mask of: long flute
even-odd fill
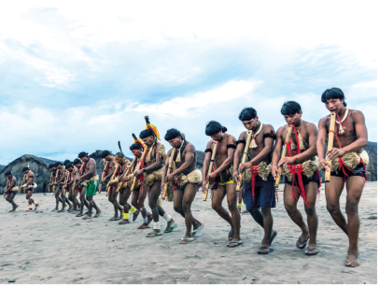
[[[112,176],[107,185],[106,191],[106,195],[107,197],[109,193],[112,185],[111,183],[115,178],[116,173],[117,173],[120,166],[121,165],[117,164],[114,172]]]
[[[129,175],[132,168],[132,165],[131,165],[126,168],[128,168],[126,172],[119,181],[116,191],[118,193],[121,188],[123,184],[123,182],[121,180],[122,178]]]
[[[283,170],[283,166],[280,166],[279,168],[279,172],[280,173],[276,174],[276,178],[275,187],[277,188],[279,186],[281,175]],[[285,143],[291,142],[290,141],[292,130],[292,126],[291,124],[288,128],[287,134],[285,139]],[[285,144],[283,148],[283,153],[282,151],[281,159],[285,157],[286,157],[287,151],[287,145]]]
[[[170,175],[172,171],[173,161],[174,161],[174,157],[176,150],[174,147],[173,150],[172,150],[169,162],[169,164],[166,176]],[[164,200],[166,196],[169,183],[167,182],[164,187],[164,189],[162,197]]]
[[[248,151],[249,147],[252,137],[253,133],[251,129],[250,131],[249,129],[246,144],[244,150],[244,152],[242,158],[241,164],[244,164],[246,162],[248,155]],[[239,175],[240,181],[237,186],[236,191],[240,191],[241,186],[243,181],[244,174],[241,174]]]
[[[328,146],[327,151],[332,149],[333,148],[334,138],[335,134],[334,133],[336,117],[336,113],[332,111],[331,115],[330,126],[328,140]],[[328,168],[325,173],[325,182],[330,182],[330,176],[331,170],[332,169]],[[332,162],[332,161],[327,158],[328,159],[327,161],[331,166]]]
[[[218,141],[216,141],[213,148],[212,153],[211,159],[209,167],[208,174],[209,176],[212,173],[213,169],[213,163],[215,160],[216,153],[218,145],[219,144]],[[210,182],[208,181],[205,187],[203,199],[203,201],[205,201],[207,200],[209,185]]]
[[[107,161],[104,159],[103,158],[104,168],[101,178],[101,182],[102,181],[105,175],[106,171],[104,171],[108,168],[109,162],[110,161]],[[99,194],[101,194],[101,192],[103,184],[104,183],[100,182],[99,187]]]
[[[143,152],[141,158],[137,164],[136,169],[135,167],[134,171],[139,170],[141,166],[141,162],[144,161],[145,161],[146,155],[147,155],[148,147],[146,147]],[[137,178],[138,177],[134,176],[133,181],[131,188],[131,191],[133,191],[135,187]],[[135,134],[132,134],[132,136],[133,136],[135,140],[137,140]]]

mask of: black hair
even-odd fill
[[[57,167],[60,165],[62,165],[62,163],[61,162],[58,162],[54,163],[54,166]]]
[[[79,163],[83,163],[82,162],[80,159],[76,158],[73,162],[73,165],[75,165]]]
[[[71,162],[69,163],[65,166],[66,168],[67,169],[71,167],[73,168],[73,164]]]
[[[111,154],[108,150],[104,150],[101,154],[101,157],[104,158],[109,155]]]
[[[8,176],[13,174],[9,171],[8,170],[5,174],[5,176]]]
[[[133,150],[142,150],[143,147],[142,147],[140,143],[136,142],[138,143],[135,143],[130,146],[130,150],[132,151]]]
[[[126,156],[122,153],[124,152],[118,152],[117,151],[116,156],[124,158]]]
[[[300,105],[297,102],[293,101],[286,101],[283,105],[281,109],[281,114],[284,115],[294,115],[298,113],[302,110]]]
[[[211,121],[206,125],[205,134],[209,136],[214,135],[220,132],[221,130],[224,134],[227,130],[227,128],[221,125],[219,122],[215,121]]]
[[[53,166],[54,168],[54,164],[49,164],[48,167],[50,170]]]
[[[154,132],[150,129],[146,129],[142,131],[141,130],[139,137],[142,139],[147,137],[152,136],[155,138],[156,136]]]
[[[347,104],[345,101],[345,96],[342,90],[338,88],[334,87],[333,88],[325,90],[322,95],[321,97],[321,101],[325,104],[327,100],[333,99],[337,99],[344,100],[343,104],[346,108]]]
[[[239,117],[238,117],[240,121],[245,121],[250,120],[256,118],[257,114],[257,112],[254,108],[250,107],[246,107],[240,112]]]
[[[89,159],[88,153],[87,153],[83,151],[84,152],[80,152],[78,155],[78,159],[79,157],[80,159],[84,157],[88,157]]]
[[[67,159],[67,160],[64,161],[63,164],[65,166],[69,163],[71,163],[71,161]]]
[[[24,172],[28,170],[30,170],[30,168],[28,167],[24,167],[22,170],[22,172]]]
[[[167,130],[166,134],[164,138],[167,141],[171,140],[175,138],[180,137],[182,138],[182,135],[180,131],[174,128],[170,128],[172,129]]]

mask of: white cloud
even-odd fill
[[[215,105],[240,98],[249,94],[255,89],[258,84],[257,82],[235,81],[231,81],[220,87],[206,92],[200,92],[182,97],[178,97],[163,103],[153,104],[141,104],[133,108],[125,110],[128,111],[145,112],[149,113],[151,112],[166,116],[174,116],[179,117],[196,116]]]

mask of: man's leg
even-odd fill
[[[133,191],[132,201],[132,205],[140,211],[142,215],[143,219],[143,223],[137,228],[140,229],[144,229],[149,227],[149,223],[151,222],[153,218],[152,214],[147,211],[144,204],[147,194],[147,193],[142,187],[137,190]]]
[[[72,206],[69,199],[67,197],[65,193],[64,196],[65,201],[67,204],[69,208],[69,210],[72,209]]]
[[[302,231],[302,233],[297,242],[297,246],[302,249],[306,246],[307,241],[309,237],[309,231],[307,226],[303,220],[303,218],[300,212],[298,211],[297,206],[297,201],[293,195],[292,190],[292,186],[288,184],[285,184],[284,191],[284,202],[285,208],[289,216],[292,220],[293,222],[299,226]],[[298,199],[299,197],[299,193],[297,188],[295,186],[295,194]]]
[[[60,193],[60,188],[56,187],[55,189],[55,193],[56,205],[55,210],[58,210],[59,203]]]
[[[32,209],[32,205],[34,201],[31,197],[33,193],[33,191],[31,190],[26,190],[26,198],[28,202],[27,211],[31,211]]]
[[[93,197],[91,196],[86,196],[86,200],[88,201],[89,205],[87,217],[86,215],[83,219],[91,218],[92,216],[92,210],[94,206],[92,203],[93,201]]]
[[[62,190],[60,194],[62,202],[62,207],[61,211],[64,211],[66,203],[66,199],[64,194],[64,190],[62,189],[60,190]]]
[[[348,229],[346,220],[340,209],[340,203],[339,205],[340,196],[343,190],[344,179],[341,177],[331,176],[330,182],[329,183],[325,183],[325,189],[327,205],[327,209],[328,211],[331,215],[336,224],[341,228],[344,233],[348,235]]]
[[[123,220],[118,223],[120,224],[125,224],[129,223],[129,207],[127,203],[127,201],[131,193],[130,189],[129,188],[125,188],[121,190],[119,201],[119,205],[124,207],[122,209]]]
[[[117,220],[121,218],[118,215],[118,205],[117,198],[118,192],[117,194],[116,189],[114,185],[113,184],[110,188],[109,197],[109,201],[113,204],[114,212],[114,216],[112,220]],[[122,207],[120,211],[122,214]]]
[[[310,181],[309,184],[305,185],[306,193],[306,197],[307,203],[310,207],[310,208],[305,205],[305,211],[307,215],[307,220],[309,231],[310,237],[308,247],[310,250],[306,249],[304,253],[313,254],[319,252],[315,249],[317,244],[316,238],[318,225],[318,219],[316,211],[316,200],[318,188],[318,184],[319,183]]]
[[[192,214],[191,211],[191,206],[197,192],[197,187],[190,183],[185,186],[185,189],[183,193],[182,202],[182,209],[184,213],[185,222],[186,226],[186,233],[182,240],[180,240],[180,243],[184,243],[189,241],[188,239],[192,237],[195,233],[192,236],[191,228],[192,230],[192,224],[194,230],[199,228],[200,227],[202,223],[195,219]],[[177,193],[178,191],[174,192]]]
[[[159,215],[163,217],[167,222],[167,226],[165,231],[163,232],[170,232],[175,226],[176,228],[175,222],[164,210],[162,207],[157,205],[157,202],[161,192],[160,185],[161,185],[161,181],[155,181],[153,185],[150,188],[146,187],[142,187],[148,189],[149,203],[150,207],[152,211],[154,223],[154,227],[153,232],[148,234],[147,237],[151,237],[156,236],[156,234],[160,233]]]
[[[346,188],[347,186],[347,194],[346,211],[348,219],[348,236],[349,240],[348,257],[346,263],[347,266],[355,267],[360,265],[358,258],[359,253],[358,246],[359,227],[360,223],[358,213],[358,206],[364,185],[364,178],[357,176],[352,176],[347,179]]]
[[[232,223],[234,230],[234,234],[232,240],[231,238],[231,243],[233,243],[229,246],[233,246],[234,244],[233,242],[239,242],[241,241],[240,236],[240,213],[237,208],[237,195],[235,185],[234,183],[230,183],[232,184],[228,184],[224,187],[226,187],[227,197],[228,207],[231,213]]]
[[[75,215],[78,217],[84,216],[83,215],[84,204],[86,205],[88,209],[90,208],[89,203],[86,201],[85,196],[86,192],[86,188],[84,185],[80,191],[80,210],[79,214]]]
[[[229,223],[231,227],[231,229],[228,236],[228,241],[232,240],[235,232],[233,225],[231,216],[229,214],[226,209],[222,206],[222,202],[226,194],[225,186],[218,186],[218,188],[212,191],[212,207],[219,215],[221,217]]]

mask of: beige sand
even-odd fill
[[[142,220],[140,216],[136,222],[122,226],[108,220],[113,214],[112,208],[104,195],[96,195],[95,199],[103,211],[103,217],[86,221],[66,213],[59,214],[51,211],[54,205],[53,194],[34,196],[41,205],[39,213],[24,213],[25,201],[24,196],[17,196],[16,200],[20,205],[20,209],[16,214],[8,213],[9,205],[4,199],[0,204],[0,283],[11,281],[18,283],[186,283],[303,283],[377,283],[377,191],[376,182],[369,182],[364,190],[359,209],[361,222],[360,235],[360,256],[361,266],[357,268],[348,268],[344,266],[347,248],[347,238],[335,224],[326,210],[324,188],[317,208],[319,217],[318,239],[320,254],[313,257],[306,257],[303,251],[295,247],[296,238],[300,235],[299,229],[291,222],[284,209],[281,192],[277,208],[273,211],[275,224],[278,235],[273,244],[275,251],[267,256],[256,255],[263,232],[249,214],[242,214],[242,238],[245,244],[233,249],[226,248],[228,225],[211,210],[211,202],[202,202],[202,195],[198,193],[193,208],[194,216],[205,224],[205,228],[192,243],[183,246],[178,243],[184,232],[184,220],[173,211],[172,203],[164,203],[164,207],[177,221],[180,227],[172,233],[156,238],[145,238],[146,230],[136,230]],[[345,192],[342,197],[342,205],[345,205]],[[303,202],[299,203],[303,210]]]

